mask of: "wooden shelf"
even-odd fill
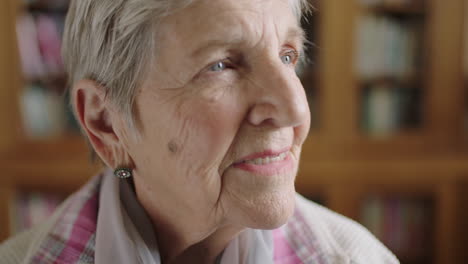
[[[65,6],[59,6],[61,5],[54,6],[50,6],[50,4],[45,1],[40,1],[33,3],[28,3],[23,0],[21,0],[17,2],[19,2],[19,6],[20,10],[24,10],[29,12],[36,13],[34,12],[41,13],[61,14],[65,15],[69,7]]]
[[[67,81],[67,77],[65,73],[60,73],[62,74],[53,74],[36,78],[32,78],[26,79],[23,81],[26,85],[29,84],[38,84],[54,91],[61,93],[66,89]]]
[[[25,141],[21,143],[12,151],[4,153],[0,156],[0,166],[6,171],[5,176],[0,181],[5,184],[10,184],[24,188],[51,189],[57,189],[74,190],[100,170],[101,166],[98,164],[92,164],[89,155],[89,151],[84,139],[80,136],[69,136],[63,138],[39,141]]]
[[[369,186],[378,185],[385,188],[379,191],[386,191],[406,193],[427,193],[427,191],[432,191],[442,183],[468,180],[468,155],[466,156],[435,156],[373,160],[362,159],[332,160],[314,160],[308,159],[302,161],[297,182],[297,186],[301,189],[305,190],[316,185],[327,185],[341,183],[351,183],[354,185],[362,185]]]
[[[26,139],[19,142],[15,148],[7,153],[4,153],[1,157],[5,159],[32,159],[30,160],[38,159],[43,160],[76,157],[81,157],[87,155],[88,151],[88,147],[85,139],[83,136],[76,134],[66,134],[58,138],[53,138],[40,140]]]
[[[386,15],[396,16],[403,17],[407,17],[422,16],[426,15],[426,11],[422,2],[422,0],[420,4],[411,4],[407,5],[399,4],[388,4],[375,6],[365,7],[363,8],[368,12],[369,12]]]
[[[422,87],[422,84],[424,81],[421,74],[413,74],[415,75],[405,76],[393,76],[391,75],[379,76],[371,78],[363,78],[358,81],[360,85],[356,87],[361,88],[368,86],[382,84],[396,85],[403,86],[410,88],[418,88]]]
[[[5,185],[15,187],[15,189],[39,190],[49,192],[61,192],[69,193],[76,190],[99,171],[99,166],[93,166],[87,159],[63,159],[61,160],[52,160],[45,162],[41,162],[37,161],[33,162],[29,160],[0,161],[0,163],[6,175],[0,182]]]
[[[303,147],[302,155],[312,160],[335,160],[339,162],[352,159],[381,160],[387,159],[392,160],[400,158],[428,158],[432,157],[436,158],[446,156],[453,157],[464,156],[468,156],[468,151],[463,149],[457,148],[455,140],[452,146],[444,142],[438,142],[436,138],[432,135],[428,134],[426,128],[422,128],[415,130],[409,130],[403,131],[384,137],[370,137],[365,132],[353,133],[349,133],[348,137],[341,140],[336,139],[328,136],[326,132],[320,129],[315,130],[309,136]]]

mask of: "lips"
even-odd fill
[[[290,148],[285,148],[284,150],[278,151],[272,151],[270,150],[262,152],[252,154],[242,158],[237,162],[233,164],[234,168],[258,175],[267,176],[284,175],[294,170],[294,162],[291,156]]]
[[[262,165],[269,164],[274,162],[278,162],[283,160],[287,157],[288,153],[286,152],[284,152],[278,155],[265,157],[266,158],[258,158],[244,161],[244,163],[249,164]]]
[[[236,162],[233,164],[236,165],[246,163],[259,165],[266,164],[283,160],[287,157],[290,150],[290,147],[288,147],[283,149],[275,151],[271,150],[268,150],[251,154],[240,159]]]

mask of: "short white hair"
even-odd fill
[[[133,112],[134,103],[137,89],[141,86],[156,54],[157,42],[156,34],[158,22],[175,10],[186,7],[196,0],[71,0],[65,26],[62,52],[66,70],[68,74],[70,88],[81,79],[91,79],[105,88],[107,98],[116,105],[125,117],[130,128],[136,128]],[[287,0],[299,22],[304,11],[309,10],[308,0]]]

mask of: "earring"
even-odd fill
[[[132,177],[132,169],[126,168],[119,168],[114,171],[114,175],[118,178],[122,179],[126,179]]]

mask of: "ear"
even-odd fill
[[[125,163],[130,160],[125,149],[122,138],[119,138],[117,131],[124,128],[124,123],[119,113],[113,109],[111,104],[106,99],[106,95],[105,88],[94,81],[88,80],[81,80],[75,84],[72,90],[72,94],[73,106],[78,120],[83,130],[87,136],[93,148],[105,164],[109,167],[113,169],[123,165],[131,165]]]

